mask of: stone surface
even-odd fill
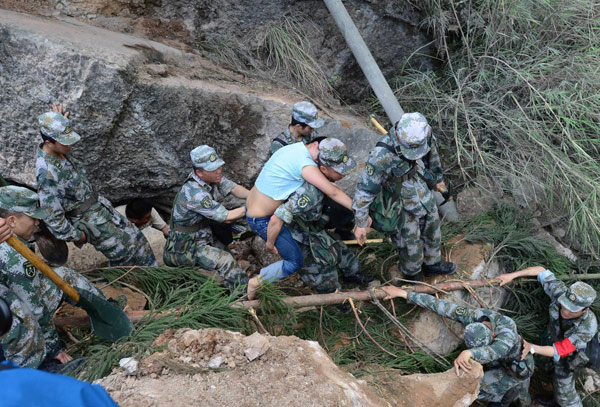
[[[13,8],[33,10],[49,14],[56,12],[60,15],[72,16],[112,30],[137,34],[182,48],[209,53],[215,58],[231,65],[246,68],[264,66],[267,56],[261,44],[269,27],[276,26],[292,15],[297,23],[296,28],[304,31],[305,37],[304,49],[317,61],[324,80],[328,80],[339,94],[348,101],[359,102],[370,92],[370,88],[346,43],[324,3],[319,0],[294,1],[290,0],[262,0],[257,8],[255,0],[173,0],[151,1],[123,0],[59,0],[40,5],[38,0],[27,0],[19,2],[12,0],[0,0],[0,5]],[[389,78],[400,73],[402,68],[430,69],[433,63],[429,57],[435,53],[427,34],[418,27],[424,17],[411,2],[394,0],[350,0],[344,4],[385,76]],[[271,73],[276,77],[282,77],[282,72],[275,70]]]
[[[457,263],[457,273],[450,276],[439,276],[425,279],[427,284],[437,284],[449,280],[471,280],[490,279],[504,272],[498,261],[494,259],[488,260],[491,253],[491,247],[481,244],[467,244],[460,235],[446,242],[443,260]],[[446,355],[456,350],[463,341],[464,325],[442,317],[428,310],[417,308],[416,316],[407,322],[407,327],[419,341],[435,352]],[[472,294],[465,290],[452,291],[447,294],[439,293],[439,298],[461,305],[476,308],[485,308],[497,310],[502,306],[506,293],[504,288],[489,286],[474,289]]]
[[[467,219],[488,211],[492,209],[493,205],[499,202],[503,197],[503,191],[501,186],[488,179],[481,179],[478,183],[464,188],[457,196],[456,203],[458,211],[461,217]]]
[[[432,374],[418,374],[403,376],[400,372],[387,370],[362,377],[367,382],[377,387],[381,395],[394,407],[411,407],[415,406],[438,407],[468,407],[476,400],[479,392],[479,381],[483,376],[483,367],[478,363],[473,361],[474,367],[470,372],[462,372],[460,377],[456,375],[454,368],[442,373]]]
[[[40,140],[36,116],[50,108],[52,102],[63,102],[71,113],[73,127],[83,138],[73,149],[73,155],[83,161],[92,182],[102,195],[117,203],[139,196],[154,198],[158,204],[168,205],[190,171],[189,152],[195,145],[212,144],[227,163],[224,172],[231,179],[250,187],[266,158],[270,139],[288,125],[292,103],[303,97],[282,90],[264,89],[269,85],[255,82],[242,86],[243,77],[221,69],[202,59],[156,42],[92,27],[68,18],[58,20],[4,11],[0,14],[0,80],[6,100],[12,101],[2,108],[0,135],[5,142],[0,147],[0,173],[11,181],[35,187],[34,160],[36,146]],[[334,135],[348,142],[351,153],[363,163],[371,146],[375,144],[379,136],[365,127],[360,120],[344,113],[331,113],[321,133],[326,136]],[[345,189],[357,182],[359,171],[355,171],[343,185]],[[168,69],[155,76],[157,63],[167,65]]]
[[[168,344],[168,349],[146,356],[140,360],[137,375],[126,378],[127,373],[119,369],[99,381],[121,407],[144,406],[178,407],[183,406],[278,406],[300,407],[319,406],[377,407],[391,405],[381,398],[364,382],[341,370],[318,344],[293,337],[258,336],[269,345],[268,350],[260,357],[249,362],[244,353],[248,338],[238,333],[215,329],[205,329],[197,331],[197,338],[186,345],[190,330],[167,331],[157,338],[153,345],[161,348]],[[210,363],[216,359],[221,359],[219,371],[210,370]]]

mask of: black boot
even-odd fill
[[[407,283],[409,284],[418,282],[423,281],[423,278],[422,273],[419,273],[415,275],[407,275],[403,273],[402,272],[402,276],[403,280],[407,280],[408,281]]]
[[[454,273],[456,270],[456,264],[449,262],[439,262],[432,265],[423,265],[422,269],[425,276],[440,275],[446,275]]]
[[[513,388],[506,392],[500,402],[490,402],[488,403],[488,407],[508,407],[519,398],[519,388],[517,387],[513,387]]]
[[[553,396],[541,395],[534,399],[534,403],[540,405],[547,407],[560,407],[558,403],[555,400]]]
[[[374,280],[374,277],[370,275],[360,274],[362,273],[359,273],[355,274],[346,276],[342,276],[344,281],[358,284],[367,284]]]

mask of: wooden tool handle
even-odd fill
[[[380,238],[375,238],[377,239],[367,239],[365,242],[365,244],[374,243],[382,243],[384,239]],[[347,245],[354,245],[358,244],[358,241],[356,240],[344,240],[343,243]]]
[[[373,117],[371,117],[370,120],[373,125],[383,134],[387,134],[387,132],[379,122]]]
[[[79,302],[79,293],[71,286],[66,282],[41,259],[14,235],[7,240],[7,243],[28,260],[72,299],[77,303]]]

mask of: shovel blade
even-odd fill
[[[80,295],[80,299],[77,306],[85,310],[89,317],[91,330],[94,334],[101,338],[114,342],[122,337],[130,335],[133,330],[133,325],[125,313],[118,305],[88,291],[82,290],[78,290]]]

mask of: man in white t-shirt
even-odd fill
[[[149,200],[145,199],[132,199],[127,205],[123,205],[116,207],[116,210],[124,216],[141,230],[142,230],[150,226],[162,232],[166,238],[168,235],[168,226],[164,220],[160,216]]]

